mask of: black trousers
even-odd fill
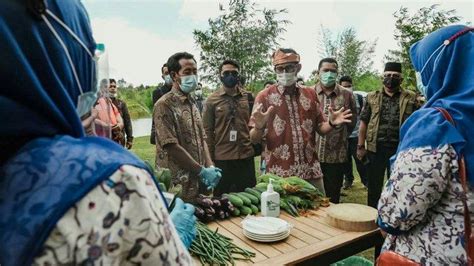
[[[345,163],[320,163],[323,174],[324,187],[326,196],[330,198],[330,202],[335,203],[339,203],[340,198],[340,194],[343,182],[344,174],[344,170]]]
[[[222,177],[218,185],[214,190],[214,195],[219,196],[224,193],[245,191],[243,189],[250,187],[254,187],[256,184],[254,157],[244,159],[236,160],[221,160],[223,161],[215,160],[214,162],[216,167],[222,169]]]
[[[381,194],[382,188],[384,183],[385,171],[387,171],[387,176],[390,176],[390,165],[389,161],[392,156],[396,153],[397,147],[393,145],[389,146],[383,144],[385,143],[377,143],[377,152],[374,153],[369,151],[368,156],[370,162],[368,166],[368,205],[372,207],[376,208]]]
[[[353,157],[356,164],[356,167],[360,177],[362,184],[367,187],[367,166],[362,163],[357,157],[357,148],[358,138],[349,138],[348,141],[348,160],[345,165],[345,172],[344,174],[346,182],[352,184],[354,180],[353,169],[352,159]]]

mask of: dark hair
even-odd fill
[[[112,78],[110,79],[109,80],[109,84],[114,83],[116,83],[116,80]]]
[[[264,87],[266,87],[266,85],[272,85],[276,83],[274,80],[269,80],[264,83]]]
[[[246,77],[244,76],[240,76],[240,80],[239,78],[241,86],[245,86],[246,82]]]
[[[303,81],[304,83],[304,79],[302,77],[298,77],[296,81],[296,82]]]
[[[224,65],[231,65],[235,67],[240,71],[240,66],[238,62],[234,60],[230,59],[226,60],[225,60],[220,64],[219,69],[219,74],[220,74]]]
[[[290,48],[281,48],[277,50],[277,51],[279,50],[283,52],[284,53],[292,53],[298,55],[299,55],[294,49]],[[272,56],[273,58],[273,56],[276,51],[275,51]]]
[[[352,78],[349,76],[342,76],[339,81],[339,85],[340,84],[343,82],[348,82],[352,84]]]
[[[167,63],[163,64],[163,66],[161,67],[161,71],[163,75],[163,69],[166,67],[168,67]]]
[[[166,64],[168,68],[169,72],[173,72],[178,73],[181,68],[181,66],[179,62],[182,59],[193,59],[195,63],[196,61],[193,55],[189,53],[185,52],[178,52],[180,53],[176,53],[169,58]]]
[[[332,63],[336,64],[336,67],[338,67],[338,65],[337,61],[333,58],[324,58],[319,62],[318,69],[319,70],[321,68],[322,64],[326,62],[327,63]]]

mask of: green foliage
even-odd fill
[[[118,97],[126,102],[130,113],[131,119],[135,119],[147,117],[151,117],[153,112],[152,92],[157,88],[153,86],[145,86],[141,85],[134,88],[133,87],[123,88],[119,88],[119,95]]]
[[[374,54],[377,40],[371,41],[358,40],[357,33],[354,28],[349,27],[336,34],[330,30],[321,25],[319,53],[323,57],[330,57],[335,58],[338,62],[340,75],[350,75],[354,80],[368,72],[372,71],[372,67],[373,63],[372,58]]]
[[[388,61],[397,61],[402,63],[404,80],[403,85],[406,88],[412,89],[416,88],[416,81],[415,72],[412,66],[409,56],[409,50],[412,44],[420,40],[428,34],[440,28],[460,21],[461,17],[457,16],[455,10],[438,10],[439,5],[433,5],[429,7],[424,7],[418,10],[414,14],[410,14],[408,8],[402,6],[400,9],[393,14],[396,20],[394,37],[398,45],[398,50],[390,50],[388,55],[384,58]]]
[[[218,68],[224,59],[233,59],[238,61],[241,66],[241,74],[247,78],[247,83],[251,89],[257,88],[253,85],[255,80],[263,80],[272,72],[271,65],[270,54],[278,45],[278,41],[281,40],[280,34],[285,31],[284,26],[290,22],[277,18],[288,11],[284,9],[280,10],[268,9],[258,9],[258,6],[250,0],[230,0],[229,9],[215,19],[209,19],[209,29],[204,31],[196,30],[193,32],[195,41],[201,49],[200,56],[200,64],[201,78],[204,80],[215,84],[219,84],[218,73]]]
[[[352,80],[355,88],[355,90],[364,91],[368,92],[380,89],[382,86],[382,81],[380,77],[380,76],[375,73],[371,72],[366,72]]]

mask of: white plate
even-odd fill
[[[244,230],[250,233],[263,236],[263,235],[270,236],[280,235],[281,234],[288,231],[292,227],[289,223],[284,220],[278,218],[270,217],[259,217],[249,216],[242,221],[242,226]]]
[[[277,238],[282,236],[288,233],[289,231],[290,230],[286,231],[285,231],[281,233],[273,235],[264,235],[256,234],[249,232],[244,229],[245,236],[246,235],[248,235],[253,237],[264,238]]]
[[[255,241],[260,242],[274,242],[282,240],[287,238],[290,234],[289,230],[286,234],[285,234],[279,237],[271,238],[266,238],[256,237],[249,235],[246,234],[244,230],[244,235],[248,238]]]

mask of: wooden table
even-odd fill
[[[289,237],[282,241],[271,243],[261,243],[250,240],[243,235],[241,223],[243,217],[236,217],[227,220],[210,223],[208,227],[213,230],[219,229],[219,233],[228,237],[232,238],[234,243],[243,248],[247,249],[256,253],[253,263],[259,265],[284,265],[288,264],[309,265],[327,265],[358,253],[372,247],[377,244],[382,244],[382,239],[379,230],[364,232],[350,232],[338,229],[327,224],[325,220],[326,215],[325,208],[320,208],[307,217],[293,217],[282,210],[279,218],[287,221],[294,226]],[[200,264],[199,260],[195,258],[196,265]],[[240,262],[240,265],[245,265],[245,262]]]

